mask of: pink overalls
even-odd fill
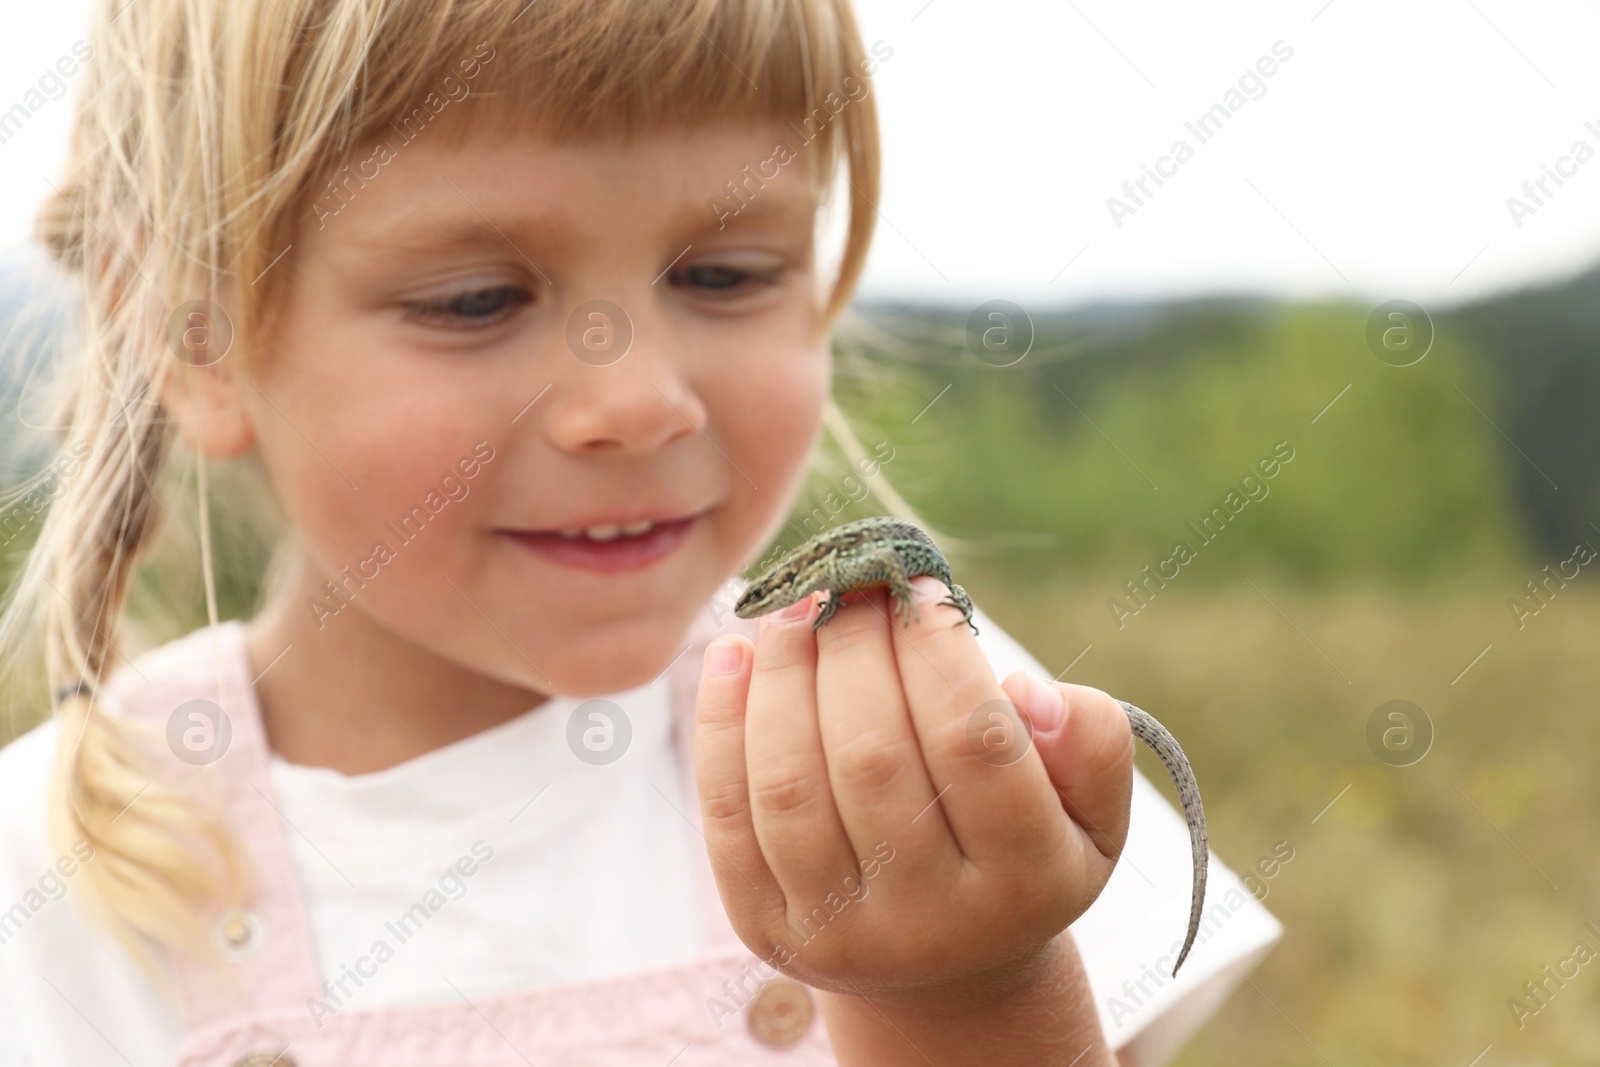
[[[227,670],[220,682],[188,671],[182,681],[154,672],[125,694],[108,693],[123,711],[163,731],[173,708],[191,699],[216,700],[233,727],[229,747],[208,772],[222,793],[226,813],[260,873],[258,892],[244,913],[216,920],[215,935],[230,959],[221,972],[174,954],[170,964],[189,1028],[176,1056],[176,1067],[526,1067],[530,1064],[569,1067],[780,1067],[836,1067],[814,991],[773,971],[737,939],[719,899],[703,840],[696,832],[692,846],[704,946],[693,962],[606,979],[527,989],[469,1002],[461,1000],[361,1010],[352,1006],[315,1020],[307,1005],[326,996],[285,828],[273,805],[266,743],[253,687],[242,674],[244,625],[230,621],[219,628]],[[754,639],[756,624],[725,613],[720,626],[702,611],[668,676],[674,740],[684,785],[680,808],[699,830],[700,810],[692,757],[694,700],[705,644],[720,633],[742,632]],[[173,771],[195,773],[168,753]]]

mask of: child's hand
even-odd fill
[[[1056,935],[1086,910],[1103,888],[1126,839],[1131,795],[1133,742],[1124,711],[1100,690],[1012,674],[1003,689],[959,610],[936,604],[949,590],[934,578],[913,580],[921,621],[895,623],[884,591],[853,597],[813,636],[814,599],[797,620],[764,615],[753,659],[746,639],[722,637],[708,650],[698,696],[695,756],[704,832],[725,909],[739,938],[763,960],[813,987],[908,1005],[977,1004],[1007,995],[1026,981]],[[1008,699],[1034,723],[1032,742],[1014,716],[1005,719]],[[1049,724],[1049,694],[1064,697],[1064,723]],[[719,653],[732,649],[732,673],[718,673]]]

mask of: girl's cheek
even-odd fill
[[[828,357],[809,349],[778,353],[769,368],[750,374],[750,380],[729,399],[737,408],[727,420],[739,425],[744,439],[760,465],[769,470],[782,470],[804,461],[818,429],[829,386]]]
[[[800,347],[772,355],[771,363],[732,388],[720,422],[735,438],[740,465],[759,489],[737,473],[729,481],[730,492],[742,498],[735,544],[730,543],[730,553],[741,558],[760,551],[782,525],[804,483],[809,459],[820,435],[822,409],[829,391],[829,366],[827,353]]]
[[[482,488],[493,480],[494,462],[505,442],[491,440],[496,422],[467,396],[457,397],[389,375],[360,373],[383,368],[361,366],[347,354],[358,346],[335,345],[331,351],[307,339],[280,348],[277,368],[263,379],[254,416],[260,453],[276,490],[313,559],[337,582],[348,566],[356,575],[373,573],[379,561],[386,576],[412,569],[395,565],[405,559],[446,559],[451,541],[489,496]]]

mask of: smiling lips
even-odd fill
[[[687,536],[705,512],[699,512],[683,518],[663,520],[641,520],[625,523],[603,523],[546,531],[506,530],[505,535],[551,562],[589,572],[614,573],[635,570],[650,566],[669,555]]]

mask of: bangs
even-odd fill
[[[280,181],[275,206],[283,215],[312,191],[345,154],[380,140],[408,140],[437,119],[438,137],[459,138],[480,120],[496,128],[527,126],[559,142],[631,138],[648,131],[726,124],[782,124],[788,149],[803,159],[820,207],[829,208],[847,162],[849,211],[834,287],[821,320],[830,324],[847,300],[861,269],[875,219],[879,161],[876,111],[870,96],[870,73],[893,49],[864,49],[846,0],[302,0],[295,12],[289,0],[264,0],[256,19],[294,21],[275,71],[256,64],[255,77],[270,78],[283,87],[279,133],[270,153]]]

